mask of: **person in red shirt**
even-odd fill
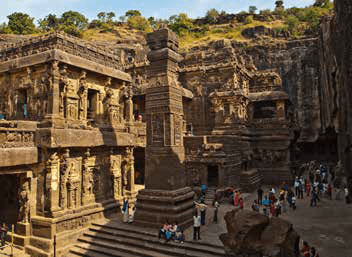
[[[310,248],[309,244],[305,241],[303,242],[303,246],[301,250],[301,251],[304,257],[310,257]]]
[[[273,202],[271,202],[270,207],[270,212],[272,216],[274,216],[276,211],[276,210],[275,206]]]
[[[242,197],[241,199],[240,197],[239,202],[240,209],[243,209],[244,207],[244,202]]]

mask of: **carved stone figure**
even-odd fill
[[[30,208],[30,203],[29,198],[30,194],[29,189],[29,184],[28,180],[25,180],[21,186],[21,190],[19,194],[19,199],[20,211],[19,209],[20,217],[20,221],[24,223],[28,223],[29,222]]]

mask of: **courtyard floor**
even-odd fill
[[[352,257],[352,204],[347,205],[344,200],[335,200],[335,193],[332,201],[322,197],[317,207],[310,207],[310,200],[308,196],[303,199],[298,199],[296,202],[297,210],[289,209],[288,212],[280,217],[289,221],[293,224],[293,228],[299,233],[300,237],[311,245],[317,248],[321,257]],[[227,202],[221,204],[219,212],[219,221],[217,225],[212,223],[214,208],[208,207],[206,215],[206,225],[201,227],[201,241],[223,245],[219,239],[219,235],[226,232],[226,225],[223,217],[225,213],[236,208],[231,204]],[[245,204],[245,209],[251,210],[251,206],[256,197],[256,193],[250,194],[242,194]],[[193,240],[193,228],[191,227],[186,230],[186,240]],[[268,189],[263,188],[265,193]]]

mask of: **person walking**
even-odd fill
[[[306,186],[306,193],[309,198],[311,190],[311,185],[309,181],[307,181]]]
[[[331,181],[328,185],[327,191],[328,199],[331,200],[332,200],[332,184]]]
[[[194,230],[192,231],[194,231],[193,236],[193,240],[200,240],[200,230],[201,218],[198,213],[197,211],[195,214],[195,216],[193,216],[194,226],[193,225]]]
[[[347,186],[346,185],[344,189],[345,195],[345,199],[347,205],[349,202],[349,191]]]
[[[244,203],[243,198],[240,198],[239,201],[239,208],[242,209],[244,208]]]
[[[299,185],[299,181],[297,176],[294,183],[295,193],[295,195],[298,196]]]
[[[214,212],[213,223],[217,223],[218,221],[218,209],[220,206],[218,202],[216,201],[215,200],[214,207]]]
[[[299,187],[298,194],[299,192],[298,197],[298,199],[303,199],[303,196],[304,186],[301,180],[299,180]]]
[[[200,209],[201,221],[201,225],[205,225],[206,215],[206,210],[207,206],[205,204],[201,204]]]
[[[128,200],[126,197],[123,202],[123,206],[122,210],[123,216],[123,222],[126,223],[128,222],[129,218],[129,205]]]

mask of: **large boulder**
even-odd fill
[[[292,224],[279,218],[274,217],[270,219],[262,214],[256,214],[255,212],[246,210],[236,209],[226,214],[225,218],[228,234],[222,234],[220,237],[224,245],[228,256],[241,256],[260,257],[264,256],[283,257],[299,257],[299,235],[293,229]]]

